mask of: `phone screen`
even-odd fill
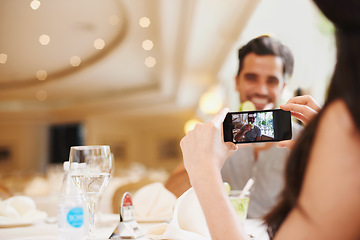
[[[265,142],[270,142],[288,140],[292,138],[291,117],[290,112],[279,109],[272,110],[255,111],[239,112],[229,112],[225,118],[223,125],[224,140],[225,142],[242,143]]]

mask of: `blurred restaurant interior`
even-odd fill
[[[171,172],[182,160],[179,142],[186,132],[185,125],[198,121],[208,121],[214,113],[224,106],[236,111],[239,106],[239,98],[234,89],[234,78],[238,67],[237,49],[252,38],[264,34],[274,36],[292,49],[295,56],[295,67],[294,74],[283,95],[284,103],[300,89],[302,94],[310,94],[322,105],[335,59],[335,44],[332,27],[320,13],[310,0],[102,0],[32,0],[26,1],[0,0],[0,182],[14,194],[26,191],[25,181],[36,176],[47,178],[50,189],[57,189],[49,179],[49,174],[61,169],[62,162],[67,160],[71,145],[109,145],[115,157],[115,176],[139,176],[134,182],[148,174],[158,181],[164,181]],[[45,188],[35,187],[32,194],[43,194]]]

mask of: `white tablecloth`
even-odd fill
[[[58,240],[58,228],[57,223],[48,223],[45,221],[41,221],[33,224],[32,225],[17,227],[0,228],[0,239],[3,240]],[[115,214],[106,214],[102,215],[99,215],[97,223],[96,230],[97,235],[103,239],[108,239],[111,234],[118,224],[119,220],[119,216]],[[268,240],[265,226],[262,225],[260,220],[246,220],[245,224],[245,228],[248,233],[254,235],[256,240]],[[140,225],[145,231],[151,227],[160,223],[140,223]],[[146,238],[140,238],[143,239],[148,239]]]

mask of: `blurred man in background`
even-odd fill
[[[291,51],[277,40],[268,36],[260,36],[250,41],[240,49],[238,54],[239,62],[239,68],[235,80],[235,90],[239,93],[240,103],[252,106],[253,109],[240,109],[243,110],[259,110],[270,109],[278,107],[282,94],[287,82],[292,75],[294,62]],[[239,144],[240,149],[233,154],[225,163],[222,170],[223,180],[229,183],[232,189],[242,190],[249,178],[253,178],[255,182],[251,192],[248,214],[248,218],[260,218],[270,210],[276,202],[279,194],[283,187],[283,173],[286,159],[289,153],[288,149],[276,147],[274,143],[271,142],[267,143]],[[165,185],[171,191],[176,195],[179,196],[191,186],[184,167],[181,163],[175,170]],[[293,140],[301,130],[301,126],[293,122]]]
[[[281,95],[287,83],[292,75],[294,62],[292,53],[289,48],[282,44],[277,40],[268,36],[261,36],[251,40],[238,51],[239,65],[239,69],[235,79],[235,88],[239,95],[241,104],[248,101],[253,103],[254,109],[241,109],[244,110],[260,110],[276,108],[279,106]],[[268,143],[259,143],[245,144],[239,145],[240,149],[233,154],[225,163],[222,170],[223,180],[229,183],[232,189],[242,189],[245,185],[249,178],[253,178],[255,182],[251,192],[248,215],[249,218],[257,218],[261,217],[269,211],[275,204],[278,196],[283,187],[283,173],[286,159],[289,153],[288,149],[276,147],[276,144],[270,142]],[[293,121],[293,138],[297,136],[301,127]]]

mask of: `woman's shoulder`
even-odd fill
[[[342,132],[342,134],[349,135],[348,137],[352,137],[356,139],[360,140],[360,132],[357,128],[352,116],[346,104],[343,100],[336,100],[331,103],[328,106],[324,111],[323,115],[319,123],[319,132],[323,131],[327,132],[333,130],[333,131],[338,130]]]
[[[311,149],[309,157],[308,170],[309,175],[311,175],[312,181],[317,181],[322,182],[322,184],[332,183],[334,188],[338,183],[341,188],[340,182],[348,177],[352,174],[358,175],[360,172],[360,162],[358,158],[360,155],[360,133],[356,126],[348,108],[344,101],[340,100],[336,100],[330,104],[325,108],[317,127],[314,140]],[[360,184],[360,177],[359,180],[356,184]]]
[[[314,141],[313,150],[315,152],[319,152],[322,154],[328,155],[334,152],[336,156],[340,153],[345,156],[348,155],[349,159],[355,160],[354,156],[356,155],[356,160],[360,153],[360,132],[357,128],[352,116],[347,106],[343,100],[336,100],[331,103],[328,106],[324,111],[322,116],[319,122]]]
[[[311,180],[319,183],[318,187],[329,184],[334,188],[340,188],[343,186],[360,186],[360,178],[356,177],[357,180],[353,181],[353,176],[359,176],[360,172],[360,163],[359,159],[360,153],[360,133],[356,126],[348,108],[344,101],[340,100],[336,100],[325,108],[317,127],[313,144],[310,153],[308,167],[308,175],[311,176]]]
[[[360,191],[353,191],[360,188],[360,163],[359,159],[360,153],[360,135],[355,125],[349,110],[343,100],[336,100],[326,107],[322,115],[317,128],[314,141],[312,145],[308,163],[300,196],[300,204],[310,216],[313,221],[320,226],[330,234],[336,234],[340,232],[345,235],[358,230],[358,225],[344,222],[343,219],[349,218],[349,221],[358,222],[360,221]],[[338,228],[344,229],[344,232],[340,231]],[[339,210],[339,204],[341,204],[341,210]],[[343,196],[347,196],[346,201]]]

